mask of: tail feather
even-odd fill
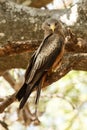
[[[29,85],[26,90],[26,92],[24,96],[23,97],[23,98],[20,103],[19,109],[22,109],[26,102],[28,98],[32,92],[34,88],[33,86],[30,90],[29,87],[30,89]]]
[[[22,109],[26,102],[29,97],[35,88],[36,88],[37,92],[35,102],[35,104],[37,104],[39,100],[41,89],[41,84],[40,80],[42,79],[40,79],[35,83],[37,84],[29,84],[29,85],[25,83],[24,84],[17,94],[16,97],[19,101],[21,100],[20,104],[19,109]]]
[[[22,99],[26,92],[27,86],[27,84],[25,82],[23,85],[16,95],[16,98],[20,101]]]

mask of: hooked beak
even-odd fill
[[[50,28],[54,33],[55,27],[55,25],[53,23],[50,27]]]

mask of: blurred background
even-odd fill
[[[18,102],[15,102],[12,104],[7,108],[6,109],[4,113],[0,114],[0,120],[5,122],[8,126],[9,130],[13,130],[17,129],[22,130],[64,130],[82,130],[82,129],[86,130],[87,128],[87,77],[87,72],[81,71],[71,71],[65,76],[61,79],[55,83],[48,87],[43,90],[42,91],[39,104],[38,107],[38,117],[40,122],[35,123],[28,119],[27,120],[29,121],[26,121],[26,119],[22,117],[22,114],[19,114],[18,108],[19,104]],[[14,93],[14,89],[9,84],[3,77],[0,77],[0,87],[1,85],[0,93],[0,97],[2,97],[2,99],[7,96],[12,95],[10,94]],[[18,75],[18,74],[23,75],[23,74],[25,70],[20,69],[22,70],[15,69],[10,71],[11,75],[17,80],[19,80]],[[34,110],[35,107],[33,103],[34,96],[34,92],[31,96],[29,105],[29,110],[30,108],[33,114]],[[0,130],[4,130],[5,129],[1,126]]]
[[[0,130],[6,130],[4,129],[11,130],[87,130],[87,72],[83,71],[71,71],[65,76],[55,83],[54,83],[48,87],[42,90],[40,100],[38,106],[38,113],[37,111],[38,116],[38,120],[34,122],[34,118],[33,114],[35,110],[34,102],[34,98],[35,92],[31,95],[29,102],[25,107],[27,107],[21,111],[18,110],[19,104],[17,101],[12,104],[7,108],[5,110],[1,115],[0,113]],[[24,80],[24,76],[25,70],[21,69],[13,69],[5,73],[3,77],[0,77],[0,103],[10,95],[14,94],[14,92],[18,90],[18,86],[22,85]],[[37,3],[37,8],[46,9],[50,10],[53,9],[57,9],[59,10],[64,9],[71,8],[71,13],[69,18],[67,18],[65,14],[60,20],[64,20],[67,25],[71,25],[75,22],[77,15],[77,9],[76,7],[79,2],[79,0],[47,0],[49,1],[46,6],[45,4],[43,7],[39,4],[39,6]],[[24,6],[29,6],[31,1],[27,0],[14,0],[16,3],[26,5]],[[31,4],[32,8],[34,4]]]

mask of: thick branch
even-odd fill
[[[40,44],[42,40],[29,40],[25,41],[13,42],[9,42],[3,46],[0,47],[0,57],[5,56],[7,56],[15,54],[19,54],[25,52],[29,52],[27,53],[31,52],[30,53],[36,50]],[[65,48],[67,52],[71,52],[75,53],[79,52],[77,53],[81,52],[84,53],[82,52],[86,53],[87,51],[87,42],[84,40],[80,38],[74,37],[74,39],[70,38],[69,37],[68,35],[66,38],[66,41]]]
[[[52,73],[51,75],[47,77],[47,79],[46,86],[48,83],[48,85],[53,83],[54,82],[55,82],[67,74],[69,71],[74,70],[80,70],[87,71],[87,52],[86,54],[82,53],[72,54],[72,53],[68,55],[68,52],[64,57],[62,63],[61,67],[60,67],[56,73]]]
[[[0,105],[0,113],[2,113],[5,109],[6,108],[16,100],[15,95],[17,93],[15,93],[13,94],[3,101]]]
[[[1,74],[6,70],[8,70],[12,68],[25,68],[27,65],[31,55],[34,50],[35,52],[35,50],[38,46],[41,41],[42,40],[37,41],[35,40],[31,40],[33,41],[20,42],[16,42],[10,43],[10,42],[0,48],[0,65],[1,63],[0,70]],[[72,57],[75,53],[86,53],[87,51],[87,45],[86,41],[83,40],[83,39],[75,37],[75,35],[72,36],[74,37],[67,36],[66,39],[65,45],[65,49],[67,53],[68,54],[65,54],[70,56]],[[83,69],[86,64],[86,62],[83,62],[82,67]],[[66,61],[68,62],[65,58],[64,60],[64,64],[67,64]],[[81,68],[81,67],[81,65],[79,69],[83,70]],[[71,52],[72,52],[72,56],[71,56]],[[29,55],[27,54],[29,53]],[[85,56],[84,58],[86,58]],[[27,52],[28,50],[28,53]],[[75,58],[74,59],[75,61]]]
[[[36,40],[42,39],[43,35],[43,32],[41,28],[42,22],[46,19],[50,17],[57,18],[58,20],[61,16],[70,11],[70,9],[62,10],[59,11],[55,10],[50,11],[48,10],[44,10],[32,8],[19,5],[16,4],[11,2],[6,1],[4,2],[0,2],[0,20],[1,18],[0,27],[0,43],[2,46],[2,43],[5,44],[8,42],[6,41],[22,41],[34,39]],[[74,30],[76,33],[77,31],[80,36],[80,34],[86,38],[87,37],[87,33],[86,29],[87,25],[86,25],[83,20],[83,24],[78,23],[81,22],[79,21],[77,21],[79,22],[73,26],[71,27],[75,29]]]
[[[63,11],[65,10],[59,11],[52,11],[37,9],[24,6],[18,5],[14,3],[7,1],[3,2],[0,2],[0,22],[1,20],[0,25],[0,45],[8,43],[6,42],[9,41],[22,41],[34,39],[38,40],[36,39],[42,39],[43,35],[43,32],[41,28],[42,22],[45,21],[46,18],[52,17],[60,19],[59,18],[60,16],[64,14],[64,12],[67,12],[67,10]]]
[[[19,54],[25,52],[31,52],[35,51],[40,44],[42,40],[26,40],[28,41],[23,41],[11,42],[7,42],[7,44],[4,44],[6,45],[0,47],[0,57],[5,56],[16,54]]]
[[[85,53],[81,54],[83,53],[78,53],[80,54],[75,54],[71,55],[73,54],[68,55],[68,54],[65,55],[61,66],[57,71],[58,72],[53,73],[48,76],[47,77],[46,82],[45,82],[43,87],[46,87],[54,82],[58,80],[68,73],[70,71],[74,69],[75,70],[82,70],[87,71],[87,53],[83,54]],[[5,109],[7,107],[16,100],[15,95],[17,93],[13,93],[15,94],[11,95],[11,97],[6,100],[2,103],[1,102],[0,109],[1,114]],[[83,69],[82,67],[83,65]]]
[[[68,10],[57,11],[57,10],[53,11],[43,10],[32,8],[30,8],[19,5],[16,4],[6,0],[5,2],[0,2],[0,20],[1,18],[0,27],[0,72],[1,74],[8,69],[15,68],[25,68],[27,65],[29,58],[30,60],[31,52],[33,51],[37,48],[41,41],[40,39],[43,39],[43,32],[41,28],[42,23],[46,18],[53,17],[59,19],[60,17],[61,16],[67,12]],[[78,44],[75,45],[71,47],[71,40],[70,42],[70,46],[69,43],[67,44],[66,48],[68,51],[77,52],[87,52],[87,48],[86,44],[87,42],[86,37],[87,37],[86,25],[83,20],[83,24],[81,24],[78,22],[77,22],[78,26],[73,26],[75,32],[78,32],[78,36],[80,33],[82,37],[83,35],[83,39],[86,38],[85,40],[85,45],[82,47],[78,46]],[[28,50],[29,54],[27,52]],[[79,4],[78,6],[80,6]],[[19,54],[20,53],[22,54]]]

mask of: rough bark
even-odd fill
[[[59,19],[63,14],[71,12],[70,11],[70,9],[64,10],[59,10],[61,11],[56,10],[52,10],[52,11],[37,9],[23,6],[15,4],[15,3],[5,0],[4,1],[2,0],[2,3],[0,0],[0,74],[1,74],[7,70],[11,69],[12,68],[26,68],[28,62],[33,51],[37,48],[40,43],[42,38],[43,38],[43,32],[41,28],[42,23],[45,19],[50,17]],[[83,39],[78,45],[78,41],[69,40],[68,44],[66,44],[66,49],[68,53],[67,53],[65,57],[69,56],[74,57],[74,54],[79,52],[80,53],[85,53],[87,52],[87,33],[86,29],[87,27],[86,23],[87,15],[86,17],[87,10],[84,5],[85,0],[84,1],[84,2],[80,4],[78,4],[78,18],[76,22],[73,26],[71,26],[72,29],[75,33],[77,35],[76,38],[78,37],[82,37]],[[86,64],[84,61],[83,64],[81,63],[80,67],[73,67],[73,69],[79,70],[77,69],[83,70],[81,69],[86,70]],[[67,62],[64,62],[64,64],[67,64]],[[67,61],[70,59],[66,60],[65,58],[65,61]],[[72,55],[69,54],[72,52]],[[86,59],[86,53],[85,56],[84,56]],[[83,3],[83,7],[82,5]]]
[[[43,32],[41,27],[43,20],[44,22],[46,18],[52,17],[56,18],[55,17],[59,19],[60,16],[64,14],[64,12],[67,12],[67,10],[63,11],[64,10],[60,11],[52,11],[37,9],[24,6],[15,4],[15,3],[7,1],[3,2],[0,2],[0,31],[1,29],[0,34],[0,45],[8,43],[6,42],[9,41],[22,41],[36,39],[36,40],[44,38],[43,37]]]

